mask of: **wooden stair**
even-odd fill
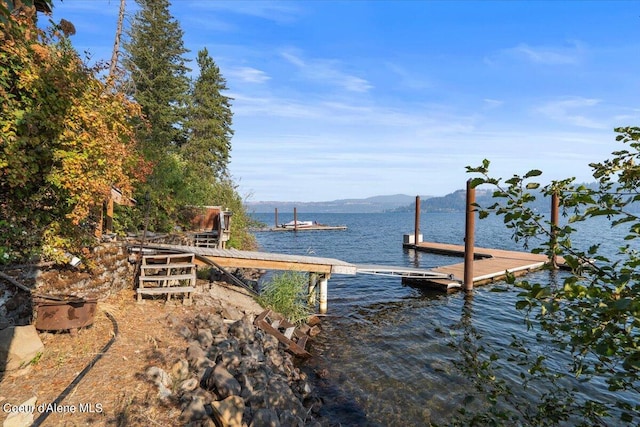
[[[147,255],[143,256],[140,268],[140,274],[138,282],[137,297],[138,302],[142,301],[144,295],[161,295],[166,294],[168,300],[170,300],[172,295],[183,294],[183,304],[191,304],[192,300],[192,294],[195,290],[196,282],[196,272],[195,255],[191,253],[182,253],[178,254],[161,254]],[[154,287],[145,287],[149,285]]]
[[[211,232],[205,232],[195,233],[193,237],[193,243],[195,247],[214,248],[221,249],[221,241],[219,235],[217,231],[213,231]]]

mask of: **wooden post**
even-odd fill
[[[474,251],[475,229],[475,208],[474,204],[476,199],[475,190],[471,185],[471,179],[468,179],[466,187],[466,209],[465,232],[465,245],[464,268],[464,290],[469,291],[473,290],[473,271]]]
[[[275,228],[278,228],[278,208],[275,208]]]
[[[327,311],[327,301],[328,287],[328,283],[329,275],[323,275],[320,277],[320,281],[319,312],[324,315]]]
[[[105,226],[105,232],[108,234],[112,233],[113,227],[114,204],[114,202],[113,197],[109,197],[107,201],[106,211]]]
[[[309,282],[308,303],[309,305],[313,305],[315,308],[317,297],[317,290],[318,274],[316,273],[310,272],[309,275]]]
[[[297,209],[298,208],[294,207],[294,231],[297,232]]]
[[[557,246],[557,229],[559,226],[559,197],[557,192],[553,192],[551,199],[551,243],[551,252],[552,250],[550,261],[553,268],[557,268],[557,256],[556,252]]]
[[[414,244],[416,248],[418,247],[420,230],[420,196],[416,196],[415,209],[415,217],[414,238]]]
[[[100,207],[100,212],[98,221],[94,234],[96,238],[100,239],[102,236],[103,230],[104,216],[104,212],[106,205],[106,200]]]

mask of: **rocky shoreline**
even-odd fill
[[[254,326],[252,316],[246,314],[242,319],[229,323],[218,313],[197,314],[193,326],[176,326],[188,341],[185,357],[177,361],[168,372],[157,366],[149,367],[144,375],[157,386],[159,399],[178,404],[181,409],[180,422],[190,426],[289,426],[294,427],[327,425],[318,414],[323,402],[315,393],[307,375],[295,366],[293,356],[283,350],[277,339]]]
[[[170,307],[183,304],[178,300],[167,302],[155,300],[140,304],[131,299],[122,303],[128,308],[123,312],[155,310],[154,316],[162,315],[163,328],[183,342],[184,347],[166,351],[160,363],[149,363],[136,369],[136,377],[150,385],[157,395],[148,404],[171,417],[178,425],[197,426],[255,427],[260,426],[330,426],[330,422],[321,415],[323,403],[314,386],[315,374],[303,372],[297,365],[299,361],[273,336],[256,327],[253,322],[262,309],[246,290],[219,281],[198,280],[197,290],[193,296],[193,305],[180,308],[180,316]],[[95,289],[93,280],[81,271],[82,282],[74,279],[74,273],[66,269],[59,274],[64,280],[54,281],[54,271],[48,269],[35,275],[31,272],[22,278],[34,291],[82,294]],[[29,318],[24,310],[30,295],[5,284],[0,287],[2,315],[7,321],[1,328],[25,323]],[[129,280],[122,280],[119,276],[129,274],[130,268],[124,269],[118,260],[118,279],[108,278],[108,269],[100,271],[101,283],[118,283],[118,288],[128,287]],[[98,306],[103,303],[108,307],[114,297],[132,292],[126,289],[109,288],[107,292],[100,292]],[[45,345],[45,359],[48,345],[58,339],[56,334],[40,333]],[[11,386],[19,387],[21,378],[33,382],[28,373],[16,379],[11,374]],[[125,360],[131,357],[119,353],[115,345],[108,356]],[[46,278],[42,285],[38,285],[38,279]],[[136,357],[142,353],[135,349],[133,353]],[[128,336],[118,338],[126,343]]]

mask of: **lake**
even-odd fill
[[[418,426],[432,423],[447,424],[471,389],[469,380],[455,367],[464,361],[461,352],[450,346],[452,334],[479,333],[483,343],[499,349],[510,345],[512,335],[529,336],[521,314],[514,308],[518,292],[501,283],[476,288],[470,299],[460,292],[445,294],[403,285],[399,278],[362,275],[353,276],[333,275],[328,282],[328,316],[322,323],[323,332],[312,341],[309,348],[314,357],[303,365],[306,371],[323,373],[316,385],[326,398],[324,413],[338,426]],[[349,229],[341,231],[257,232],[256,237],[261,251],[335,258],[358,264],[379,264],[428,268],[461,262],[460,258],[422,253],[403,249],[403,234],[413,234],[414,213],[346,214],[299,214],[298,220],[311,220],[330,225],[346,225]],[[464,244],[464,213],[422,213],[420,227],[425,241]],[[476,246],[516,250],[523,249],[513,242],[501,219],[493,217],[476,221]],[[574,246],[587,247],[597,240],[611,254],[621,242],[621,231],[611,230],[605,220],[592,222],[574,236]],[[612,394],[595,384],[579,387],[589,398],[613,401],[626,396]],[[541,271],[526,276],[529,281],[547,282],[560,280],[564,273]],[[518,383],[518,372],[504,365],[501,374],[510,382]],[[269,226],[274,226],[274,214],[255,214],[251,216]],[[279,223],[291,221],[294,215],[279,213]]]

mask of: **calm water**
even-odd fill
[[[311,348],[314,358],[307,363],[306,369],[324,372],[326,377],[318,382],[323,394],[327,396],[326,415],[342,426],[421,426],[430,422],[446,423],[460,405],[470,386],[455,367],[463,357],[447,345],[462,320],[473,326],[486,342],[498,348],[509,346],[511,334],[521,336],[527,333],[520,313],[514,309],[517,291],[490,292],[505,284],[478,287],[470,301],[461,292],[445,295],[402,285],[400,278],[360,275],[356,276],[333,275],[328,283],[328,317],[323,323],[323,332],[314,341]],[[314,220],[324,224],[349,226],[346,231],[268,232],[255,233],[261,250],[291,254],[330,257],[354,263],[417,266],[427,268],[461,262],[461,259],[402,250],[403,234],[413,234],[414,218],[412,213],[387,214],[298,214],[298,220]],[[422,213],[421,228],[425,240],[463,245],[464,229],[464,214]],[[476,246],[519,250],[498,218],[476,221]],[[597,229],[598,241],[611,250],[617,248],[620,236],[609,229],[604,221],[576,235],[573,244],[586,246],[593,243],[590,236]],[[556,273],[538,272],[527,277],[542,282],[557,280]],[[591,398],[612,399],[617,397],[595,389],[586,389]],[[274,221],[273,214],[253,214],[255,218],[271,226]],[[279,223],[291,221],[293,215],[279,214]],[[511,379],[518,377],[506,367],[502,374]]]

